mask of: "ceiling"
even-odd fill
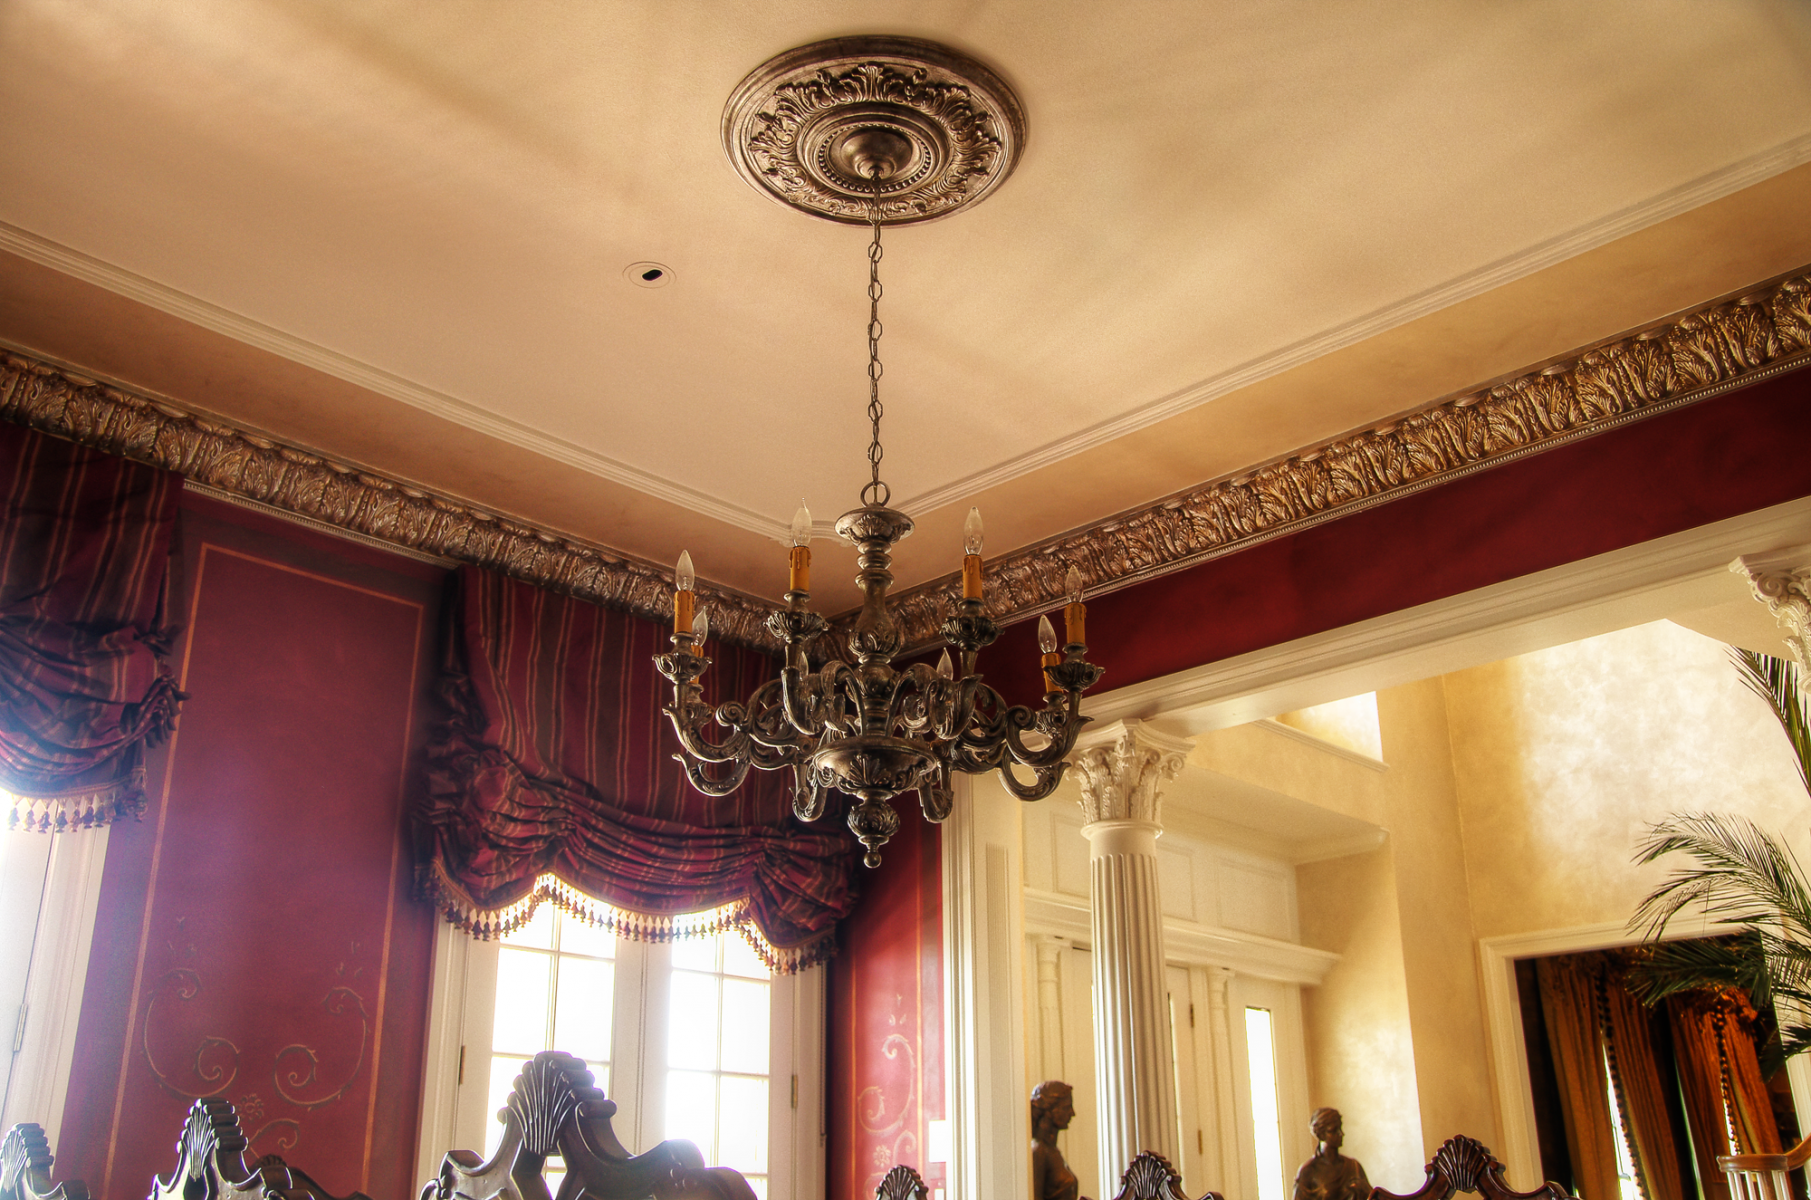
[[[941,40],[990,63],[1020,91],[1030,130],[1018,172],[989,200],[951,220],[888,231],[885,263],[886,477],[921,529],[900,551],[902,584],[951,571],[968,503],[983,504],[993,552],[1015,547],[1403,411],[1811,262],[1811,6],[1791,0],[1276,3],[1270,0],[1102,5],[1081,0],[817,3],[260,0],[10,0],[0,7],[0,338],[548,527],[664,561],[689,545],[702,575],[757,594],[782,590],[785,557],[774,544],[802,494],[823,525],[854,504],[865,473],[865,231],[814,220],[768,201],[733,174],[718,140],[723,102],[743,75],[780,50],[830,36],[879,31]],[[853,601],[835,550],[817,573],[833,609]],[[637,287],[624,269],[647,260],[671,269],[667,287]]]

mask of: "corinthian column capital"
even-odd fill
[[[1161,826],[1161,785],[1178,775],[1192,746],[1186,739],[1163,734],[1132,718],[1096,730],[1072,759],[1078,777],[1085,824],[1107,821],[1136,821]]]
[[[1739,557],[1730,564],[1730,570],[1745,577],[1757,599],[1764,603],[1782,627],[1784,640],[1791,654],[1802,668],[1811,667],[1811,545]]]

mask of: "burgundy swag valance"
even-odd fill
[[[677,744],[661,708],[665,684],[650,660],[668,645],[668,628],[468,566],[457,573],[443,654],[441,691],[450,715],[431,745],[427,804],[421,823],[429,847],[419,875],[422,888],[454,923],[484,939],[512,931],[545,899],[631,937],[662,940],[704,927],[674,917],[729,906],[712,928],[736,927],[782,972],[801,969],[829,955],[836,921],[853,906],[854,842],[837,829],[807,827],[792,818],[788,772],[753,772],[739,791],[718,799],[694,791],[673,756]],[[759,653],[711,643],[706,696],[742,696],[778,672],[778,662]]]
[[[0,787],[14,796],[10,824],[46,831],[102,825],[144,811],[144,752],[173,729],[179,695],[165,661],[164,603],[180,476],[0,422]]]

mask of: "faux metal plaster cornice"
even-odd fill
[[[1099,594],[1178,570],[1489,467],[1708,397],[1805,359],[1811,347],[1811,275],[1799,274],[1728,303],[1719,303],[1631,336],[1607,342],[1564,360],[1315,447],[1237,477],[1204,484],[1088,527],[989,561],[984,573],[989,610],[1002,623],[1026,618],[1061,604],[1064,575],[1071,564],[1080,569],[1089,592]],[[911,648],[932,646],[960,584],[953,575],[895,594],[895,613]]]
[[[496,571],[561,592],[665,622],[672,613],[670,569],[493,514],[439,494],[235,428],[211,417],[95,381],[17,352],[0,359],[0,417],[180,474],[203,487],[381,542]],[[772,607],[749,596],[699,582],[700,603],[709,607],[712,633],[725,640],[769,650],[780,648],[763,624]]]
[[[1093,595],[1128,586],[1484,469],[1686,404],[1811,358],[1811,275],[1799,274],[1729,303],[1722,303],[1308,450],[1234,478],[1207,483],[1089,527],[1005,555],[985,568],[989,608],[1004,623],[1058,606],[1066,566],[1077,565]],[[389,543],[473,564],[659,620],[671,613],[667,568],[485,512],[456,500],[288,446],[15,352],[0,362],[0,417],[182,473],[205,487]],[[778,648],[762,624],[773,605],[700,582],[716,634],[728,640],[768,649]],[[896,614],[912,647],[932,646],[960,578],[953,575],[896,594]]]

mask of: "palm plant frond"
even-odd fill
[[[1745,684],[1771,708],[1791,744],[1802,784],[1811,792],[1811,717],[1806,710],[1798,665],[1792,661],[1736,648],[1733,656]]]
[[[1688,811],[1653,825],[1637,849],[1636,861],[1644,865],[1677,853],[1688,860],[1640,902],[1629,924],[1653,944],[1629,980],[1641,1001],[1650,1005],[1678,992],[1735,987],[1749,993],[1757,1007],[1802,1019],[1811,1015],[1811,889],[1792,850],[1747,818],[1726,814]],[[1796,663],[1738,649],[1733,656],[1744,683],[1769,706],[1791,745],[1801,782],[1811,794],[1811,725]],[[1736,936],[1680,942],[1660,941],[1670,921],[1687,911],[1704,913],[1714,924],[1730,929]],[[1769,1045],[1767,1054],[1787,1057],[1811,1049],[1811,1025],[1781,1022],[1777,1041]]]

